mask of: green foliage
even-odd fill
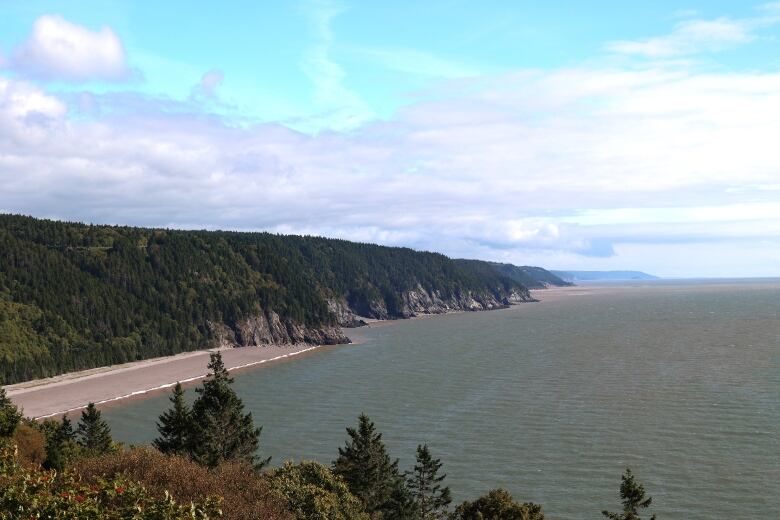
[[[22,418],[22,414],[16,406],[11,401],[7,396],[6,391],[3,387],[0,387],[0,438],[12,437]]]
[[[332,520],[369,520],[369,516],[363,508],[361,501],[351,494],[345,482],[326,467],[316,462],[305,461],[298,464],[286,461],[283,466],[270,472],[267,476],[271,489],[284,500],[297,520],[317,520],[326,518]]]
[[[499,273],[485,262],[449,260],[444,255],[322,238],[249,233],[160,230],[126,227],[98,226],[40,220],[22,216],[0,215],[0,379],[10,383],[67,372],[205,348],[215,344],[217,325],[225,325],[240,340],[239,324],[248,317],[275,312],[284,321],[314,327],[335,325],[335,318],[328,309],[329,299],[344,300],[358,315],[395,318],[406,316],[402,304],[404,292],[420,287],[446,298],[470,294],[504,301],[512,291],[524,291],[522,285]]]
[[[84,484],[76,475],[66,472],[60,475],[55,471],[23,468],[17,457],[15,447],[7,443],[0,443],[0,519],[7,520],[34,518],[69,520],[205,520],[221,516],[218,499],[206,498],[203,503],[177,504],[167,492],[163,498],[152,498],[141,485],[123,479],[103,480],[91,485]]]
[[[399,508],[405,509],[411,501],[403,484],[403,478],[398,471],[398,460],[391,460],[381,439],[382,435],[376,431],[375,424],[364,414],[360,414],[358,428],[346,428],[349,438],[343,448],[339,448],[339,456],[333,464],[334,473],[343,478],[352,493],[360,499],[368,513],[373,515],[378,513],[387,518],[395,518],[399,516]]]
[[[73,429],[72,424],[67,415],[64,415],[60,424],[55,426],[53,431],[49,432],[47,436],[46,455],[46,459],[43,464],[44,468],[63,471],[68,464],[78,454],[79,447],[76,441],[76,434]]]
[[[258,461],[257,454],[261,429],[254,426],[251,413],[243,414],[244,404],[231,387],[233,381],[225,367],[220,352],[211,353],[209,366],[210,375],[196,391],[199,395],[192,407],[191,455],[200,463],[210,467],[215,467],[224,461],[240,460],[253,464],[259,469],[269,462],[270,458]]]
[[[156,448],[163,453],[181,455],[188,454],[192,446],[191,437],[193,426],[190,410],[184,400],[184,393],[181,384],[177,382],[170,398],[173,407],[161,415],[157,424],[160,436],[152,442]]]
[[[457,507],[452,520],[544,520],[544,515],[541,506],[531,503],[519,503],[514,501],[513,497],[506,490],[496,489],[491,491],[486,495],[480,497],[472,502],[466,501]]]
[[[648,508],[652,502],[652,497],[645,498],[646,494],[644,487],[641,483],[637,482],[631,470],[627,468],[622,477],[620,489],[620,496],[623,507],[622,513],[614,513],[607,511],[602,511],[603,515],[611,520],[641,520],[639,510]],[[655,520],[657,515],[652,515],[650,519]]]
[[[445,518],[448,506],[452,501],[449,487],[442,487],[441,483],[446,478],[446,474],[438,475],[442,465],[441,460],[433,458],[427,445],[418,446],[416,456],[416,462],[412,472],[407,477],[407,487],[413,499],[419,518],[423,520]]]
[[[86,453],[93,456],[108,453],[112,448],[113,443],[110,432],[110,427],[101,416],[101,412],[95,407],[94,403],[89,403],[87,407],[82,413],[76,432],[78,439],[78,443]]]

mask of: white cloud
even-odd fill
[[[366,123],[345,132],[299,133],[274,123],[236,128],[215,117],[199,113],[197,104],[93,94],[83,104],[99,107],[92,118],[71,118],[60,100],[28,84],[12,80],[0,80],[0,208],[42,216],[157,226],[256,229],[317,234],[436,250],[452,255],[566,267],[661,269],[661,274],[697,274],[692,265],[707,263],[710,272],[730,273],[750,260],[712,251],[737,251],[749,238],[752,250],[767,242],[763,266],[780,251],[773,238],[780,234],[780,160],[775,141],[780,131],[780,73],[704,73],[649,66],[625,68],[576,68],[548,71],[521,71],[481,80],[468,88],[439,87],[448,94],[406,107],[390,121]],[[672,272],[667,256],[672,244],[707,244],[693,249],[709,256],[685,258],[680,271]],[[217,75],[205,82],[217,86]]]
[[[301,65],[302,69],[310,79],[314,88],[314,103],[323,115],[322,119],[328,121],[328,126],[338,129],[353,128],[373,118],[373,110],[358,95],[345,86],[346,72],[331,56],[334,39],[331,23],[342,11],[342,6],[328,0],[313,0],[307,4],[306,14],[309,18],[314,34],[314,41]]]
[[[43,15],[35,21],[31,35],[13,51],[11,58],[11,67],[15,70],[31,77],[47,80],[59,80],[81,82],[92,80],[100,80],[115,81],[127,79],[129,75],[124,47],[116,33],[110,27],[103,27],[96,32],[82,26],[74,24],[57,15]]]
[[[614,41],[607,45],[607,49],[618,54],[638,55],[650,58],[666,58],[693,54],[708,51],[716,51],[753,41],[755,37],[754,31],[756,27],[755,20],[735,20],[727,18],[719,18],[714,20],[690,20],[679,23],[671,34],[663,36],[637,40]]]
[[[217,96],[217,91],[224,81],[224,74],[221,70],[215,69],[211,69],[202,75],[200,81],[192,88],[191,97],[194,101],[207,101],[214,100]]]

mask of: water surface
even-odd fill
[[[442,459],[456,500],[471,499],[497,486],[509,489],[517,499],[542,503],[549,517],[560,519],[598,518],[603,508],[617,509],[620,473],[630,465],[654,499],[654,510],[662,519],[775,518],[780,487],[780,282],[762,281],[642,283],[596,290],[589,286],[503,311],[468,313],[394,323],[356,332],[361,344],[328,349],[295,361],[236,375],[235,388],[262,428],[261,449],[277,463],[285,459],[315,459],[329,464],[345,440],[344,426],[353,425],[362,410],[376,422],[393,456],[400,457],[402,468],[411,466],[417,443],[428,443],[434,455]],[[128,403],[105,411],[117,439],[135,443],[152,441],[156,417],[169,405],[164,395]]]

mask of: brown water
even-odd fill
[[[560,519],[598,518],[603,508],[618,508],[617,494],[622,470],[630,465],[653,497],[655,511],[663,520],[778,518],[780,474],[780,281],[759,281],[658,283],[594,290],[588,288],[551,296],[541,304],[526,304],[503,311],[451,315],[359,330],[362,344],[331,349],[294,362],[238,374],[234,386],[263,429],[262,450],[276,461],[305,458],[331,462],[345,438],[344,428],[363,410],[377,423],[393,456],[400,457],[402,467],[411,466],[416,445],[427,441],[434,455],[443,459],[456,500],[470,499],[495,487],[505,487],[519,499],[543,503],[548,517]],[[168,404],[165,396],[157,396],[105,411],[117,438],[129,442],[148,442],[155,436],[154,419]]]

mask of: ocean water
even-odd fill
[[[619,509],[620,474],[630,466],[653,498],[653,510],[664,520],[779,518],[780,511],[780,280],[737,281],[661,282],[577,289],[502,311],[456,314],[356,330],[357,345],[329,348],[291,362],[236,374],[235,388],[262,429],[262,452],[278,463],[286,459],[315,459],[329,464],[346,438],[345,430],[364,411],[376,422],[392,455],[400,459],[402,468],[411,467],[417,443],[428,443],[434,456],[441,458],[456,501],[473,498],[495,487],[506,487],[518,500],[542,503],[548,516],[555,519],[599,518],[602,508]],[[116,438],[131,443],[150,442],[155,435],[155,419],[168,405],[166,395],[160,395],[105,410]]]

